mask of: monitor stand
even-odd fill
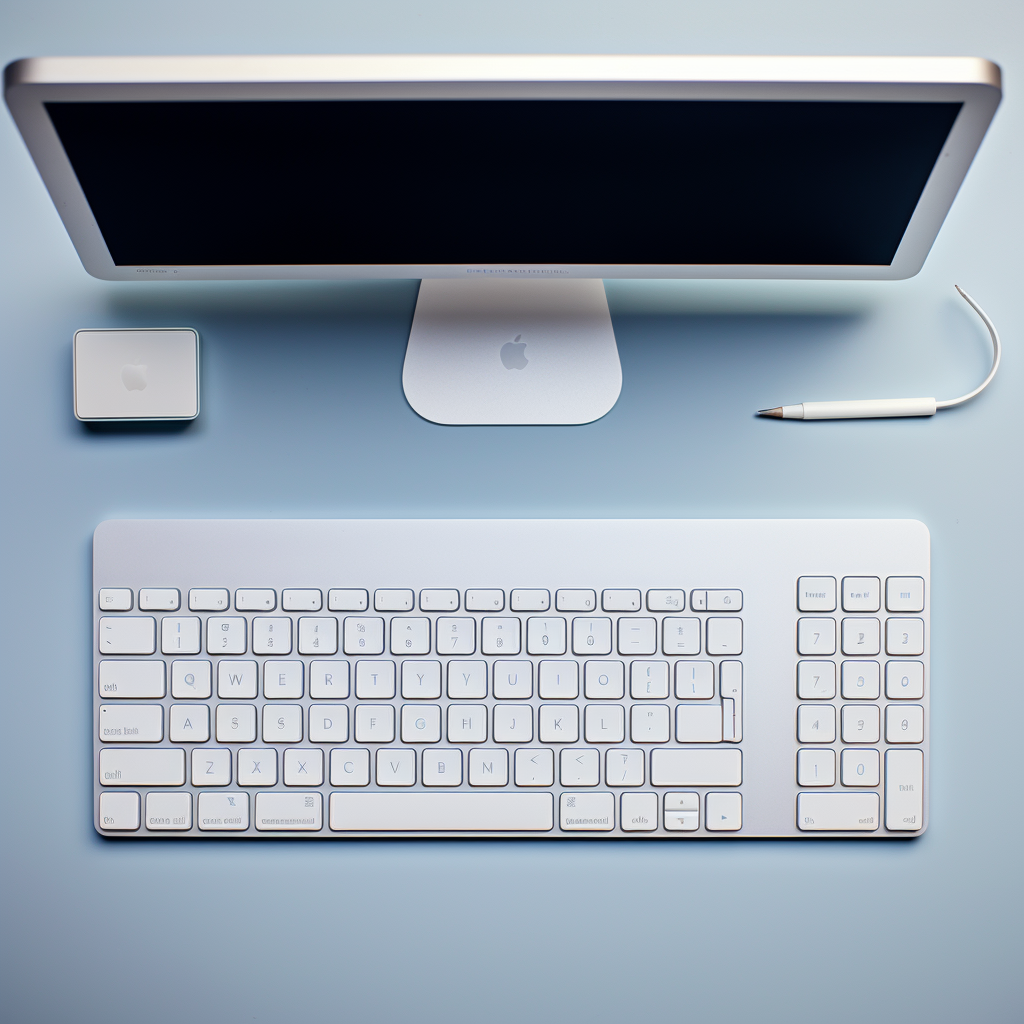
[[[615,404],[621,391],[621,366],[602,280],[587,279],[519,279],[474,277],[467,279],[426,279],[421,282],[403,370],[403,387],[409,404],[421,417],[440,424],[584,424],[603,417]]]

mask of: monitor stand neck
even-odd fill
[[[404,365],[403,386],[408,402],[421,417],[440,424],[583,424],[601,418],[616,404],[621,388],[621,366],[602,280],[559,278],[518,279],[473,277],[466,279],[426,279],[421,282]]]

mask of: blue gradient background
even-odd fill
[[[602,52],[971,54],[1000,62],[1007,96],[921,276],[886,284],[609,282],[608,292],[623,365],[623,397],[604,421],[578,428],[442,428],[419,419],[404,402],[399,378],[417,284],[106,284],[85,275],[9,116],[0,113],[0,549],[0,693],[0,1017],[9,1022],[403,1022],[622,1021],[1021,1021],[1021,421],[1021,107],[1016,84],[1024,59],[1024,6],[1015,2],[693,2],[524,0],[515,4],[381,0],[375,3],[187,0],[170,5],[8,0],[0,6],[0,58],[48,54],[275,52]],[[931,829],[917,842],[110,842],[92,832],[89,536],[99,520],[124,516],[713,516],[914,516],[931,527],[934,555]],[[203,415],[187,429],[107,432],[87,429],[72,418],[70,337],[76,327],[195,325],[203,335]],[[1000,376],[982,400],[929,421],[798,424],[753,419],[755,408],[805,399],[961,394],[986,372],[990,352],[984,330],[951,289],[955,280],[973,293],[1001,327],[1008,349]]]

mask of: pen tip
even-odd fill
[[[783,407],[776,407],[778,408],[759,410],[757,411],[756,415],[766,417],[783,418]]]

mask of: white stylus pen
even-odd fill
[[[802,403],[757,411],[759,416],[787,419],[834,419],[932,416],[939,410],[965,403],[980,394],[995,376],[1001,359],[1001,342],[995,326],[987,315],[961,287],[955,286],[958,292],[978,314],[988,329],[993,342],[993,362],[989,373],[983,382],[970,393],[955,399],[939,401],[932,397],[923,398],[863,400]]]

